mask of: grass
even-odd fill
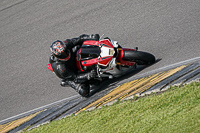
[[[53,121],[49,124],[43,125],[28,132],[31,133],[67,133],[115,133],[130,133],[134,132],[139,133],[187,133],[195,132],[193,133],[200,133],[200,82],[192,83],[181,87],[172,87],[167,91],[158,95],[159,94],[153,94],[149,96],[144,97],[137,100],[130,100],[116,103],[110,106],[105,106],[100,109],[94,109],[96,110],[82,112],[76,116],[73,115],[69,117],[62,119],[58,121]]]

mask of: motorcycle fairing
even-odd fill
[[[103,66],[107,66],[112,59],[115,52],[114,48],[109,39],[104,39],[106,40],[92,41],[85,41],[82,46],[83,47],[79,49],[77,53],[77,66],[79,70],[83,71],[82,66],[85,67],[91,66],[97,64]],[[98,45],[98,49],[97,47]],[[98,58],[97,56],[98,54]],[[92,50],[89,50],[90,49]]]
[[[47,65],[47,69],[53,72],[54,72],[52,67],[50,63]]]

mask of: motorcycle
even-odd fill
[[[101,82],[107,79],[112,79],[118,77],[119,77],[136,68],[136,65],[146,65],[153,64],[155,61],[155,56],[152,54],[147,52],[139,51],[138,52],[138,47],[132,48],[124,48],[116,41],[112,41],[112,40],[108,38],[104,38],[104,39],[96,41],[92,40],[84,41],[81,48],[77,51],[76,58],[76,65],[80,73],[88,72],[94,69],[97,73],[96,77],[88,81],[81,83],[77,83],[80,84],[79,87],[78,91],[82,96],[86,96],[83,92],[89,93],[91,86],[97,82]],[[52,70],[49,66],[46,67],[50,70]]]
[[[96,81],[94,80],[101,81],[102,81],[106,79],[111,79],[122,76],[124,74],[136,68],[136,64],[141,65],[146,65],[153,64],[155,61],[155,56],[150,53],[140,51],[139,52],[137,47],[132,49],[128,48],[122,48],[120,44],[116,41],[113,41],[108,38],[105,38],[105,39],[97,41],[91,41],[93,40],[85,41],[84,40],[82,47],[77,51],[76,60],[76,65],[79,71],[86,72],[93,70],[97,70],[97,76],[92,81],[91,79],[89,83],[83,84],[82,85],[84,86],[79,86],[85,89],[89,89],[91,84],[92,84]]]

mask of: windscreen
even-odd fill
[[[81,52],[81,59],[83,60],[97,58],[100,54],[101,51],[99,47],[97,46],[91,45],[93,46],[89,45],[84,45],[83,47],[82,45]]]

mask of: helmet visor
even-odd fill
[[[57,56],[61,56],[64,52],[66,48],[66,46],[63,42],[58,40],[58,41],[53,42],[51,46],[50,45],[50,49],[53,54]]]

